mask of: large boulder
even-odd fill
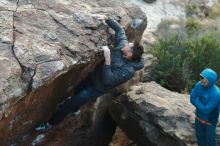
[[[93,0],[87,0],[83,1],[77,0],[66,0],[62,1],[58,0],[4,0],[0,2],[0,99],[0,124],[1,134],[0,132],[1,145],[9,145],[13,144],[22,145],[30,145],[33,137],[32,129],[38,122],[47,120],[56,109],[56,106],[60,101],[69,96],[73,88],[82,80],[87,76],[88,72],[92,71],[104,58],[97,52],[100,46],[113,43],[111,35],[112,31],[109,32],[108,27],[94,17],[94,14],[105,14],[117,19],[125,29],[130,41],[140,41],[143,32],[146,27],[147,23],[146,15],[137,7],[113,0],[108,1],[104,0],[97,1]],[[133,25],[137,20],[141,23],[136,27]]]
[[[195,145],[194,120],[194,107],[190,104],[188,95],[172,92],[162,87],[154,82],[149,82],[147,83],[141,83],[137,86],[133,86],[130,91],[120,96],[115,100],[113,100],[111,105],[109,109],[111,115],[113,119],[126,134],[136,143],[141,146],[157,146],[155,145],[164,146],[191,146]]]

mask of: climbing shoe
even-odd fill
[[[40,124],[36,127],[35,128],[36,131],[41,132],[46,132],[53,127],[48,123],[42,123]]]
[[[75,112],[71,112],[69,115],[71,116],[69,117],[75,117],[79,115],[80,115],[80,108],[79,110]]]

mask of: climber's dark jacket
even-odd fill
[[[135,61],[130,61],[123,57],[123,53],[121,50],[128,42],[124,29],[114,20],[110,18],[105,22],[115,31],[115,48],[110,49],[111,55],[111,65],[100,64],[96,69],[91,75],[92,82],[97,90],[102,92],[106,92],[116,86],[125,82],[130,79],[131,79],[135,72],[135,71],[139,70],[143,68],[144,64],[143,58],[139,60]]]

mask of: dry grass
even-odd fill
[[[213,5],[210,9],[210,17],[213,18],[220,16],[220,10],[219,12],[220,8],[220,2],[217,2],[217,3]],[[220,0],[219,0],[219,1],[220,1]]]
[[[112,142],[108,145],[111,146],[137,146],[136,144],[132,142],[133,141],[129,139],[123,131],[119,128],[117,128],[116,131],[115,135],[113,137]]]

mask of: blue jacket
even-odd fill
[[[218,120],[219,114],[218,106],[220,105],[220,92],[219,88],[215,85],[215,83],[217,80],[217,76],[216,72],[211,69],[208,68],[208,69],[203,70],[200,75],[201,76],[206,79],[207,79],[209,83],[208,87],[204,87],[201,83],[200,81],[196,83],[195,87],[192,90],[190,97],[190,101],[196,108],[196,113],[195,111],[196,116],[205,121],[209,122],[213,124],[217,124]]]
[[[111,65],[100,64],[91,75],[92,82],[95,87],[98,91],[105,92],[106,92],[114,87],[123,83],[130,79],[131,79],[135,72],[136,71],[142,69],[144,66],[144,62],[143,58],[138,61],[130,61],[123,57],[123,54],[121,50],[128,42],[124,29],[114,20],[110,18],[105,22],[115,31],[115,48],[110,49],[111,55]]]

